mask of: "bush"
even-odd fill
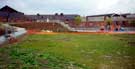
[[[135,26],[135,20],[134,20],[132,21],[131,22],[131,26]]]
[[[0,36],[5,34],[5,30],[1,28],[0,29]]]
[[[80,16],[76,16],[78,17],[75,17],[75,22],[78,26],[82,21],[82,20]]]
[[[4,26],[2,26],[1,22],[0,25],[0,36],[5,34],[5,30]]]

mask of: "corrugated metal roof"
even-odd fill
[[[106,14],[96,15],[86,16],[89,17],[94,17],[105,16],[110,16],[114,15],[115,16],[120,16],[117,14],[114,13],[110,14]]]

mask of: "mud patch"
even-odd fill
[[[135,42],[129,42],[127,43],[131,46],[135,46]]]

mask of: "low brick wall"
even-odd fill
[[[48,30],[56,32],[67,32],[69,30],[65,28],[61,25],[57,23],[39,23],[29,22],[27,23],[18,23],[10,24],[10,25],[19,27],[26,28],[28,30]]]

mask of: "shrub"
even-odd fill
[[[6,32],[5,31],[4,27],[0,24],[0,35],[2,35]]]
[[[75,17],[75,22],[78,26],[82,21],[82,20],[80,16],[76,16],[78,17]]]
[[[135,20],[133,20],[130,22],[131,26],[135,26]]]

